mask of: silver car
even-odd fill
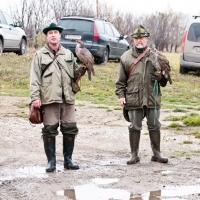
[[[181,74],[185,74],[189,72],[190,71],[195,71],[200,70],[200,16],[193,16],[194,19],[191,20],[186,29],[182,40],[182,44],[180,58],[180,72]]]
[[[26,35],[24,31],[20,27],[20,23],[14,23],[12,18],[6,13],[1,10],[0,11],[0,55],[4,52],[14,52],[19,55],[22,55],[26,53],[27,41]]]

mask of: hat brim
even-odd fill
[[[147,32],[143,33],[139,34],[137,33],[130,35],[134,38],[141,37],[149,37],[151,35]]]
[[[46,27],[48,28],[44,28],[43,31],[44,34],[47,34],[48,31],[53,30],[58,30],[61,34],[63,30],[63,28],[61,27]]]

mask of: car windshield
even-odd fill
[[[70,30],[73,29],[79,31],[85,32],[89,32],[93,31],[93,22],[91,21],[83,20],[77,19],[79,20],[73,19],[63,19],[59,21],[58,25],[62,27],[66,30]]]

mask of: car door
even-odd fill
[[[12,19],[7,13],[3,12],[1,12],[1,17],[2,21],[1,26],[3,34],[4,40],[4,48],[17,48],[19,45],[21,41],[21,35],[20,30],[19,28],[14,26],[14,23]]]
[[[127,45],[128,47],[127,41],[124,40],[123,36],[121,36],[117,29],[111,24],[112,29],[116,38],[117,43],[116,54],[118,57],[122,57],[121,56],[127,49]]]
[[[118,42],[115,36],[114,35],[114,34],[111,27],[109,23],[105,23],[105,31],[108,37],[108,42],[110,46],[109,58],[115,58],[116,56],[118,46]]]

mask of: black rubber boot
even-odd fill
[[[72,159],[72,155],[74,147],[75,135],[67,134],[68,135],[63,135],[63,147],[64,163],[64,168],[69,169],[75,170],[79,169],[79,166],[75,164],[73,164]]]
[[[140,161],[140,158],[138,156],[139,147],[140,135],[140,131],[130,131],[129,134],[129,139],[131,151],[131,159],[128,161],[127,162],[128,165],[135,164]]]
[[[151,161],[153,161],[163,163],[168,163],[168,159],[161,156],[160,151],[160,131],[150,131],[149,134],[151,142],[151,145],[154,156],[152,156]]]
[[[45,152],[47,157],[48,163],[46,168],[46,172],[53,172],[56,168],[56,162],[55,147],[55,137],[43,136],[44,146]]]

